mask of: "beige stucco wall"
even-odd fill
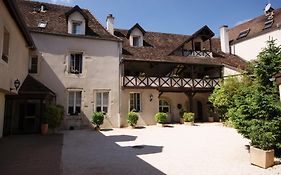
[[[154,115],[158,112],[159,108],[159,98],[158,100],[159,93],[157,90],[153,89],[123,89],[121,93],[122,100],[121,109],[121,126],[123,127],[127,126],[127,114],[129,111],[129,105],[130,93],[140,93],[141,95],[141,112],[138,113],[139,115],[138,125],[141,126],[152,125],[156,124],[155,120],[154,119]],[[150,99],[150,95],[153,95],[153,99],[151,102]]]
[[[29,48],[28,48],[24,38],[15,22],[6,8],[2,0],[0,0],[0,137],[2,137],[3,131],[4,116],[5,94],[10,93],[10,88],[14,88],[14,82],[18,78],[22,84],[24,80],[28,73],[29,53]],[[2,56],[4,28],[9,32],[9,48],[8,63],[2,60]],[[17,95],[17,91],[13,90],[12,93]]]
[[[224,77],[238,75],[242,73],[240,72],[238,72],[240,71],[235,68],[232,68],[224,66],[223,73],[224,71]]]
[[[232,45],[231,48],[232,53],[237,55],[249,61],[252,60],[256,59],[258,54],[262,51],[262,49],[266,47],[266,41],[267,41],[271,38],[276,39],[277,44],[280,45],[281,43],[281,32],[280,27],[278,30],[262,35],[258,36],[248,40]]]
[[[57,94],[57,103],[62,105],[65,107],[65,111],[67,112],[68,100],[68,90],[82,90],[82,108],[81,106],[82,114],[79,116],[65,116],[65,128],[72,126],[76,128],[80,128],[88,124],[89,120],[91,120],[92,115],[95,106],[94,93],[95,90],[105,90],[110,92],[109,103],[109,111],[103,127],[107,128],[112,127],[118,127],[119,105],[119,50],[118,43],[113,41],[98,40],[73,37],[68,37],[49,35],[44,34],[32,33],[32,36],[37,47],[41,55],[40,60],[40,70],[39,74],[34,76]],[[68,74],[69,58],[69,54],[72,52],[83,52],[83,71],[81,75]]]
[[[0,138],[2,137],[3,133],[4,116],[5,99],[5,94],[0,92]]]
[[[10,35],[9,46],[9,54],[8,63],[4,62],[1,57],[0,58],[0,91],[2,90],[3,92],[8,93],[11,87],[14,87],[13,82],[18,78],[21,82],[22,83],[27,75],[28,71],[29,53],[29,49],[27,48],[25,40],[21,33],[12,17],[11,17],[2,0],[0,2],[0,55],[2,57],[3,40],[4,26]],[[16,91],[12,92],[16,93]]]

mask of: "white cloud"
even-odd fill
[[[251,20],[252,19],[246,19],[244,20],[239,21],[234,25],[236,26],[242,24]]]
[[[72,2],[74,0],[51,0],[52,3],[61,4],[68,4]]]

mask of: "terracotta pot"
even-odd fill
[[[210,122],[214,122],[214,117],[208,117],[208,121]]]
[[[48,124],[41,124],[41,134],[43,135],[47,135],[48,133]]]
[[[183,124],[184,124],[184,122],[183,118],[180,118],[180,123]]]
[[[274,150],[264,150],[256,148],[251,146],[250,149],[250,160],[251,164],[258,166],[265,169],[270,167],[274,165]]]
[[[135,129],[135,125],[130,125],[129,128],[134,129]]]
[[[192,126],[194,125],[194,122],[184,122],[185,125]]]

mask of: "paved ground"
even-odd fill
[[[22,136],[17,136],[5,137],[0,140],[0,175],[31,175],[35,174],[42,175],[59,175],[61,171],[61,152],[63,139],[63,135],[52,135],[48,136],[34,135],[26,135]]]
[[[248,140],[244,139],[233,129],[220,126],[216,124],[201,124],[198,126],[173,125],[173,127],[160,128],[155,126],[150,126],[143,129],[115,129],[111,131],[94,132],[90,130],[70,131],[65,132],[62,156],[63,166],[63,175],[91,175],[96,174],[100,175],[113,174],[131,175],[136,174],[153,174],[160,175],[164,174],[175,175],[203,175],[201,174],[216,175],[274,175],[281,174],[281,165],[277,165],[266,170],[250,165],[248,151],[245,145],[249,145]],[[136,149],[131,147],[137,145]]]

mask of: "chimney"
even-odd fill
[[[229,42],[228,27],[229,26],[225,25],[221,27],[220,30],[220,34],[221,48],[222,52],[229,54],[230,52]]]
[[[112,14],[109,14],[107,17],[106,21],[107,25],[107,28],[108,32],[112,34],[113,36],[114,34],[114,19],[115,19]]]

